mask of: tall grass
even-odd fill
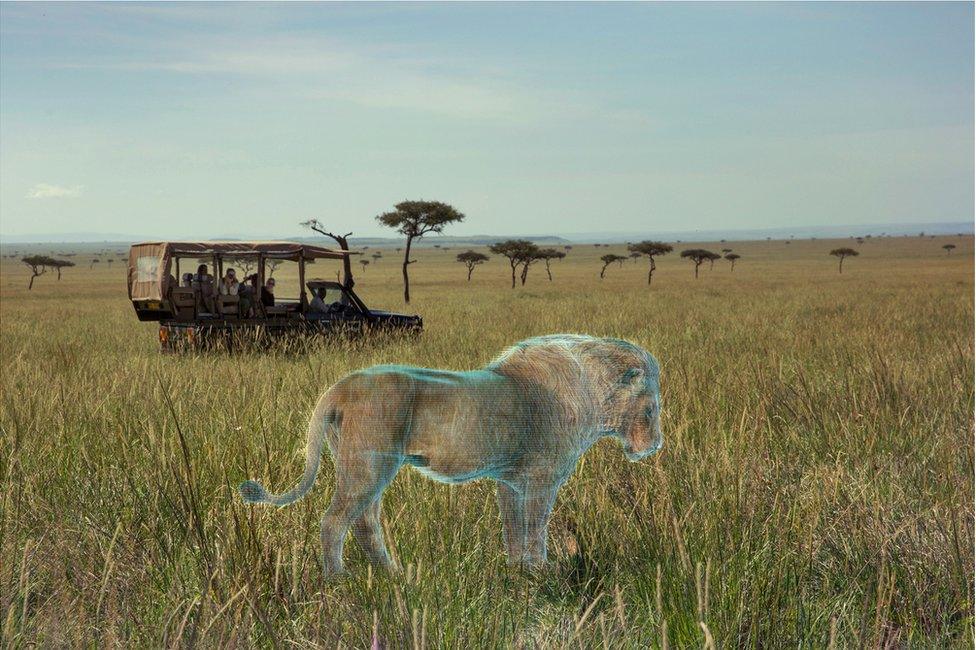
[[[940,253],[943,240],[870,240],[839,277],[827,242],[730,244],[743,256],[731,274],[723,261],[696,282],[687,261],[663,257],[649,289],[644,263],[612,266],[601,283],[597,258],[608,249],[578,246],[553,267],[554,283],[534,268],[526,288],[508,289],[506,265],[496,260],[476,269],[471,284],[450,251],[421,251],[411,270],[416,304],[401,305],[393,251],[357,279],[368,304],[423,313],[427,329],[423,337],[316,343],[305,353],[160,355],[152,325],[137,322],[126,301],[121,269],[69,269],[60,283],[45,275],[28,294],[25,271],[5,259],[0,271],[0,624],[5,644],[167,646],[194,645],[394,647],[823,647],[971,647],[973,640],[973,241],[951,238],[959,247],[951,257]],[[551,567],[532,575],[506,567],[492,485],[441,486],[404,469],[386,493],[384,512],[389,544],[405,571],[392,576],[371,569],[351,539],[347,546],[348,579],[323,585],[317,563],[319,518],[331,493],[334,473],[328,461],[311,495],[285,510],[242,505],[234,486],[251,477],[277,491],[301,474],[306,419],[320,391],[351,370],[384,361],[460,369],[481,366],[504,347],[529,335],[564,331],[626,337],[656,354],[662,363],[665,448],[657,457],[632,465],[610,440],[591,450],[559,497],[550,531]]]

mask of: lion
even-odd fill
[[[314,485],[324,447],[327,442],[336,467],[336,489],[321,522],[322,564],[326,577],[343,573],[342,548],[349,528],[373,564],[395,569],[385,544],[381,522],[381,494],[404,464],[437,481],[455,484],[481,479],[495,480],[505,548],[509,563],[534,567],[545,563],[547,556],[547,527],[557,492],[573,471],[580,457],[602,436],[618,438],[628,459],[635,462],[661,449],[659,366],[653,355],[624,340],[576,335],[552,335],[528,339],[512,346],[483,369],[460,372],[393,365],[377,366],[350,373],[321,396],[309,423],[305,471],[300,483],[284,494],[271,494],[255,481],[245,481],[238,489],[245,502],[285,506],[303,497]]]

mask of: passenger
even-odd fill
[[[224,277],[220,280],[218,288],[220,296],[233,296],[238,295],[240,286],[238,281],[236,278],[236,271],[232,268],[228,268]]]
[[[274,295],[275,281],[273,278],[269,278],[266,283],[266,284],[261,293],[261,303],[266,307],[275,307],[275,299]]]
[[[197,292],[199,299],[198,310],[212,314],[216,313],[214,298],[214,293],[213,278],[208,273],[208,268],[206,264],[201,264],[198,268],[197,272],[193,277],[192,286]]]
[[[310,312],[321,313],[325,313],[329,311],[329,305],[326,304],[324,300],[327,293],[326,288],[322,287],[317,289],[316,294],[309,306]]]
[[[244,278],[244,282],[238,286],[239,306],[239,311],[240,317],[244,318],[251,317],[254,304],[254,300],[257,290],[257,275],[253,274]]]
[[[182,287],[187,288],[191,288],[193,280],[193,274],[188,272],[183,274],[182,275]]]
[[[208,273],[208,268],[206,264],[200,264],[197,271],[192,281],[202,283],[211,282],[212,284],[213,278]]]

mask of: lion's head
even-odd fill
[[[618,339],[571,335],[553,335],[528,339],[512,347],[488,367],[511,375],[532,378],[542,383],[557,386],[559,393],[577,403],[584,401],[589,405],[582,410],[594,410],[594,425],[604,433],[619,438],[629,460],[637,461],[659,450],[663,442],[660,423],[659,365],[653,356],[634,344]]]
[[[584,366],[596,380],[604,397],[603,406],[604,419],[603,426],[605,432],[619,439],[629,460],[637,461],[659,450],[663,443],[660,422],[660,404],[659,365],[653,356],[641,348],[626,341],[615,339],[597,339],[591,343],[582,347]]]

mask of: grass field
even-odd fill
[[[974,258],[972,237],[847,240],[732,242],[725,244],[743,256],[732,273],[723,259],[695,281],[691,263],[674,254],[660,259],[652,286],[646,285],[646,260],[611,267],[600,281],[598,256],[624,249],[575,245],[548,281],[541,266],[532,267],[527,286],[509,289],[508,263],[495,257],[466,282],[453,250],[421,249],[412,271],[413,303],[404,308],[395,252],[357,275],[357,290],[369,306],[422,313],[427,328],[422,337],[317,345],[306,354],[160,355],[153,324],[137,322],[125,295],[124,263],[87,265],[40,277],[29,294],[27,267],[6,257],[0,266],[0,610],[4,645],[169,647],[174,645],[367,648],[374,639],[386,647],[973,647]],[[333,469],[327,460],[314,490],[305,500],[281,510],[244,506],[235,488],[246,477],[279,491],[301,476],[308,414],[321,391],[351,370],[385,361],[464,370],[483,365],[513,341],[556,331],[625,337],[654,353],[662,363],[664,450],[650,459],[631,465],[611,440],[593,447],[560,495],[550,530],[550,568],[532,575],[506,568],[492,485],[445,486],[404,469],[386,494],[384,509],[389,546],[406,570],[394,577],[371,571],[352,540],[346,547],[348,578],[323,585],[317,563],[318,521],[332,491]],[[849,245],[860,250],[839,275],[830,248]],[[323,263],[315,274],[334,278],[334,266]]]

